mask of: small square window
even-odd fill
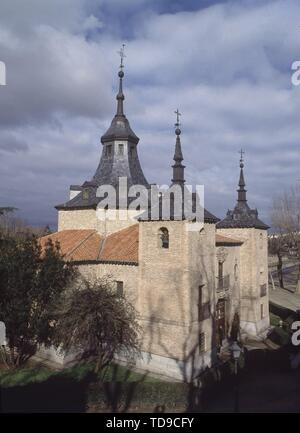
[[[116,283],[117,295],[120,297],[124,296],[123,295],[123,291],[124,285],[122,281],[117,281]]]

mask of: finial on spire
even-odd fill
[[[124,67],[123,60],[126,56],[124,52],[125,48],[125,44],[123,43],[121,48],[118,52],[118,54],[120,55],[121,61],[120,66],[121,72]]]
[[[246,152],[242,149],[239,151],[240,155],[240,175],[239,179],[238,200],[240,202],[245,202],[247,201],[246,196],[245,183],[243,170],[244,166],[244,160],[243,156],[245,153]]]
[[[174,126],[176,127],[175,132],[176,135],[180,135],[181,133],[181,131],[179,127],[180,127],[180,118],[178,118],[182,115],[181,114],[178,109],[178,107],[176,111],[173,112],[176,114],[176,122]]]
[[[243,168],[244,166],[243,162],[244,162],[243,156],[245,153],[245,152],[241,147],[241,150],[239,152],[241,156],[240,157],[240,168]]]
[[[126,56],[124,52],[125,46],[125,44],[123,44],[119,52],[118,50],[118,54],[119,54],[121,59],[120,68],[118,75],[120,79],[119,84],[119,91],[116,98],[118,102],[117,107],[117,115],[120,116],[124,116],[123,107],[123,102],[125,98],[123,93],[122,80],[124,76],[124,72],[123,71],[124,65],[123,60]]]
[[[176,141],[174,157],[175,164],[172,166],[173,170],[173,175],[172,184],[176,184],[183,185],[185,181],[184,178],[184,170],[185,166],[183,164],[182,166],[183,157],[181,148],[181,144],[180,137],[181,131],[179,127],[180,125],[180,118],[181,114],[177,108],[177,110],[173,112],[176,114],[175,132],[176,136]]]

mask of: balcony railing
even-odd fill
[[[222,278],[218,278],[218,284],[217,291],[219,291],[228,290],[230,286],[230,275],[227,275]]]

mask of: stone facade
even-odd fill
[[[230,333],[232,321],[235,313],[239,314],[240,310],[240,246],[230,245],[223,245],[221,246],[217,246],[216,251],[215,269],[216,281],[215,287],[216,295],[215,303],[217,304],[224,303],[224,331],[226,336]],[[216,320],[217,322],[221,320],[219,308],[218,308]],[[222,277],[219,276],[220,266],[222,267]]]
[[[86,264],[80,265],[79,269],[81,274],[85,277],[90,280],[98,279],[104,277],[109,277],[115,284],[118,280],[123,283],[123,288],[124,294],[131,303],[136,306],[138,302],[138,292],[137,290],[139,282],[139,267],[134,265],[130,265],[104,264],[98,265],[100,264]]]
[[[123,229],[137,223],[137,219],[141,211],[127,209],[119,210],[117,209],[108,211],[100,209],[97,210],[93,209],[78,209],[73,210],[58,210],[58,231],[69,230],[90,229],[94,229],[100,234],[107,235]]]
[[[241,326],[243,331],[251,335],[257,335],[268,328],[269,324],[269,308],[268,285],[268,255],[267,248],[268,244],[267,237],[267,231],[254,228],[232,228],[230,229],[218,229],[219,232],[227,236],[242,240],[243,242],[239,249],[240,261],[239,271],[240,287],[240,312]]]
[[[122,283],[124,294],[137,310],[142,331],[142,357],[136,361],[138,367],[184,380],[190,380],[202,370],[212,365],[216,360],[220,326],[223,330],[222,340],[229,336],[233,317],[236,312],[240,315],[242,332],[257,336],[269,326],[268,300],[267,241],[267,231],[252,228],[244,229],[217,229],[215,224],[205,223],[201,231],[188,231],[187,221],[142,221],[138,223],[138,265],[103,263],[80,263],[79,268],[82,275],[91,281],[107,275],[113,281]],[[60,211],[63,215],[63,223],[59,230],[98,227],[94,210]],[[57,354],[43,350],[43,356],[62,363],[69,362],[70,358],[64,358]],[[162,230],[168,230],[168,248],[163,248],[160,235]],[[122,230],[123,225],[115,221],[115,231]],[[219,244],[218,234],[222,235],[226,242]],[[131,218],[127,225],[132,224]]]
[[[212,288],[214,276],[214,251],[215,247],[214,236],[215,226],[206,224],[202,235],[198,232],[189,232],[185,221],[140,222],[139,255],[139,292],[138,311],[140,312],[144,334],[143,339],[143,349],[145,353],[162,357],[162,364],[164,358],[171,358],[178,362],[185,361],[183,365],[188,366],[196,361],[201,366],[205,356],[210,359],[211,339],[211,316],[199,323],[198,318],[199,286],[203,284],[205,288],[203,292],[205,301],[210,301],[213,307],[213,292]],[[169,236],[169,248],[161,248],[159,234],[161,228],[167,229]],[[199,332],[205,333],[205,346],[199,353]],[[183,377],[192,373],[181,368],[181,373]],[[197,246],[197,259],[191,259],[195,252],[194,247]]]

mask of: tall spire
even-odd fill
[[[119,52],[121,60],[118,74],[119,78],[119,90],[116,97],[117,101],[117,111],[112,120],[110,126],[101,138],[101,142],[103,146],[101,158],[93,178],[93,182],[97,185],[103,185],[107,184],[115,186],[118,186],[120,177],[127,177],[128,186],[135,185],[145,185],[148,189],[149,185],[143,173],[139,160],[137,146],[139,139],[132,129],[128,120],[124,112],[123,103],[124,99],[123,88],[123,81],[124,73],[123,71],[124,65],[123,61],[125,56],[124,51],[125,44],[123,44]]]
[[[124,113],[123,102],[125,98],[123,92],[124,65],[123,61],[126,56],[125,55],[124,50],[125,44],[121,44],[123,45],[118,53],[121,59],[120,65],[120,69],[118,73],[119,79],[119,90],[116,97],[117,101],[117,111],[113,119],[109,128],[101,138],[102,144],[110,143],[114,140],[127,140],[136,145],[138,143],[139,139],[133,131],[130,126],[129,122]]]
[[[246,195],[245,183],[243,170],[244,166],[243,154],[245,153],[241,148],[240,153],[240,168],[239,187],[237,191],[238,193],[238,202],[247,202]]]
[[[124,72],[123,70],[124,66],[123,61],[124,57],[126,57],[124,52],[125,46],[125,44],[122,44],[122,47],[118,53],[119,53],[121,60],[119,74],[118,72],[119,80],[119,90],[116,98],[117,100],[117,115],[120,116],[124,116],[123,106],[123,102],[125,98],[123,92],[123,85],[122,81],[124,76]]]
[[[217,228],[225,229],[230,228],[255,228],[265,230],[270,228],[258,218],[258,213],[257,209],[251,209],[247,202],[244,175],[243,171],[244,167],[244,163],[243,154],[245,153],[241,148],[240,155],[240,173],[238,186],[239,186],[237,190],[238,194],[237,202],[233,210],[228,210],[225,218],[217,224]]]
[[[176,184],[183,185],[185,181],[184,178],[184,170],[185,166],[183,164],[182,166],[183,157],[181,147],[180,135],[181,133],[179,118],[181,114],[178,109],[175,112],[176,116],[175,131],[176,136],[176,140],[174,158],[175,164],[172,166],[173,170],[173,175],[172,184]]]

